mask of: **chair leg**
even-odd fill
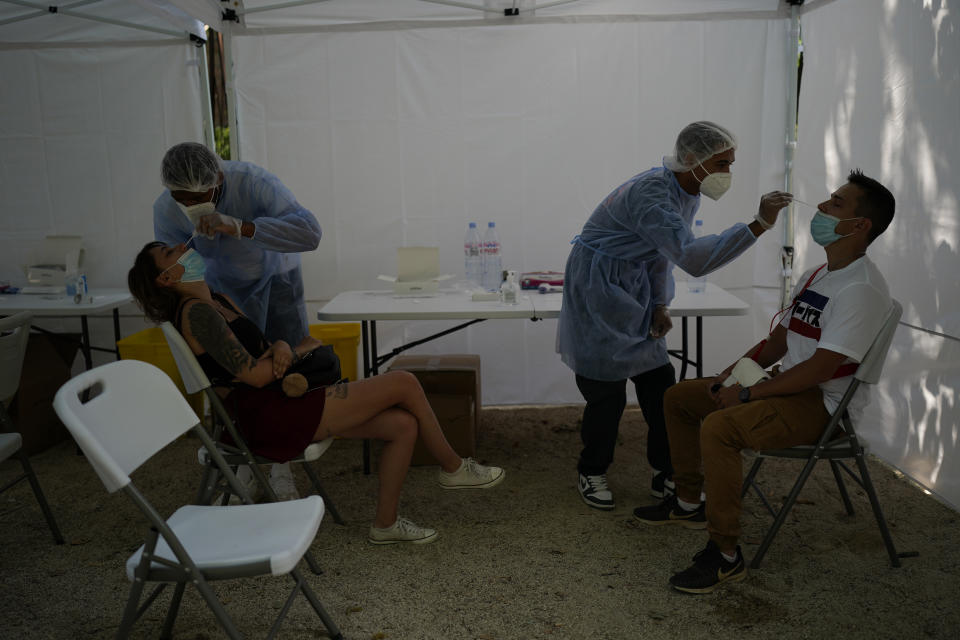
[[[199,488],[194,503],[197,505],[209,505],[215,492],[217,482],[218,474],[216,467],[208,463],[205,466],[200,487]]]
[[[180,605],[186,584],[186,582],[179,582],[176,586],[164,624],[161,633],[161,640],[169,640],[172,636],[173,627],[178,614]]]
[[[266,637],[266,640],[272,640],[278,631],[292,604],[300,590],[300,583],[295,580],[296,584],[289,594],[277,617],[271,627]]]
[[[345,524],[334,504],[325,491],[317,474],[309,462],[303,462],[302,466],[312,483],[316,492],[323,499],[325,506],[330,512],[335,522],[340,525]]]
[[[144,581],[136,577],[131,585],[130,590],[121,621],[117,631],[116,638],[119,640],[128,638],[133,625],[137,619],[138,604],[144,588]]]
[[[741,499],[744,498],[752,487],[768,512],[775,518],[777,514],[776,510],[772,506],[759,486],[754,480],[763,462],[763,458],[758,456],[755,460],[743,482],[741,490]]]
[[[56,544],[64,544],[64,540],[54,518],[53,514],[47,502],[27,456],[22,449],[17,452],[25,474],[31,486],[54,538]]]
[[[210,586],[202,575],[198,575],[194,581],[197,589],[200,593],[226,633],[232,639],[239,640],[243,636],[236,627],[232,619],[223,606]]]
[[[751,569],[758,569],[766,552],[795,502],[804,484],[812,472],[817,460],[816,458],[811,458],[806,463],[803,470],[792,488],[790,493],[780,509],[773,523],[764,538],[759,548],[753,558],[751,564]]]
[[[884,516],[862,452],[855,457],[861,476],[861,481],[869,499],[891,562],[891,565],[896,568],[901,566],[900,560],[892,539]]]
[[[834,460],[830,460],[830,466],[837,484],[839,492],[848,515],[854,515],[854,509],[849,497],[840,469],[839,464]]]
[[[763,461],[763,457],[757,456],[754,461],[749,472],[748,473],[743,482],[741,492],[741,498],[745,497],[758,472]]]
[[[334,621],[326,611],[310,587],[304,580],[299,570],[295,567],[291,572],[291,576],[296,582],[299,589],[308,600],[326,628],[331,640],[342,640],[343,636],[342,633]]]

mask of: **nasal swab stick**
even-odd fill
[[[817,206],[803,201],[793,196],[792,200],[793,202],[801,204],[812,208],[817,209]]]

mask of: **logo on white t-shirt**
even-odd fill
[[[801,293],[793,310],[788,329],[806,337],[819,341],[821,333],[820,320],[824,309],[829,301],[829,298],[807,288]]]

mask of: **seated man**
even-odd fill
[[[669,579],[675,589],[691,593],[709,593],[721,582],[742,580],[747,571],[738,542],[742,469],[741,450],[781,448],[815,443],[842,397],[857,366],[878,333],[891,303],[886,282],[874,263],[865,254],[867,246],[886,229],[894,215],[895,199],[884,186],[854,169],[844,184],[819,206],[809,228],[814,241],[825,247],[827,263],[804,273],[794,291],[793,304],[780,312],[786,315],[768,337],[745,354],[766,368],[783,359],[777,375],[749,387],[719,385],[731,372],[733,364],[716,378],[684,381],[670,388],[665,394],[664,409],[677,494],[655,506],[635,508],[634,516],[642,522],[654,525],[671,524],[710,532],[707,547],[695,556],[693,565]],[[861,385],[848,408],[854,418],[867,402],[869,388]],[[706,504],[701,503],[701,490],[705,492]]]

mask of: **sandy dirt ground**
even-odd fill
[[[650,472],[644,457],[645,427],[640,412],[629,408],[621,426],[621,440],[609,478],[618,508],[607,513],[584,506],[575,490],[580,407],[485,408],[476,458],[507,468],[507,478],[498,488],[482,491],[445,491],[436,486],[434,466],[411,468],[401,504],[401,514],[440,531],[439,539],[429,545],[377,547],[366,542],[377,484],[376,476],[361,474],[360,442],[338,440],[320,461],[320,475],[347,524],[339,526],[327,515],[311,548],[325,571],[308,579],[349,640],[397,639],[754,638],[955,638],[960,636],[960,531],[957,514],[876,461],[869,464],[898,550],[920,552],[892,569],[866,498],[860,489],[852,492],[856,515],[846,515],[827,464],[816,470],[759,570],[751,571],[746,580],[701,597],[674,593],[666,583],[672,572],[685,568],[707,540],[704,532],[644,526],[632,520],[632,508],[656,501],[648,495]],[[109,495],[73,444],[66,441],[32,459],[68,543],[56,546],[25,482],[0,496],[0,638],[108,638],[116,631],[129,585],[124,572],[124,560],[142,543],[146,528],[134,505],[123,495]],[[134,474],[134,479],[165,514],[192,499],[200,479],[196,440],[186,437],[175,442]],[[216,583],[216,590],[247,637],[264,637],[289,590],[289,578],[269,578]],[[224,637],[198,593],[188,588],[173,636],[184,639]],[[742,546],[749,560],[772,519],[754,495],[744,501]],[[783,499],[800,467],[793,461],[769,461],[759,479],[765,492],[774,502]],[[326,633],[302,598],[293,606],[279,638],[324,638]],[[133,638],[158,638],[168,591],[136,626]],[[0,487],[19,470],[15,460],[0,465]],[[301,493],[309,491],[305,473],[295,470]]]

